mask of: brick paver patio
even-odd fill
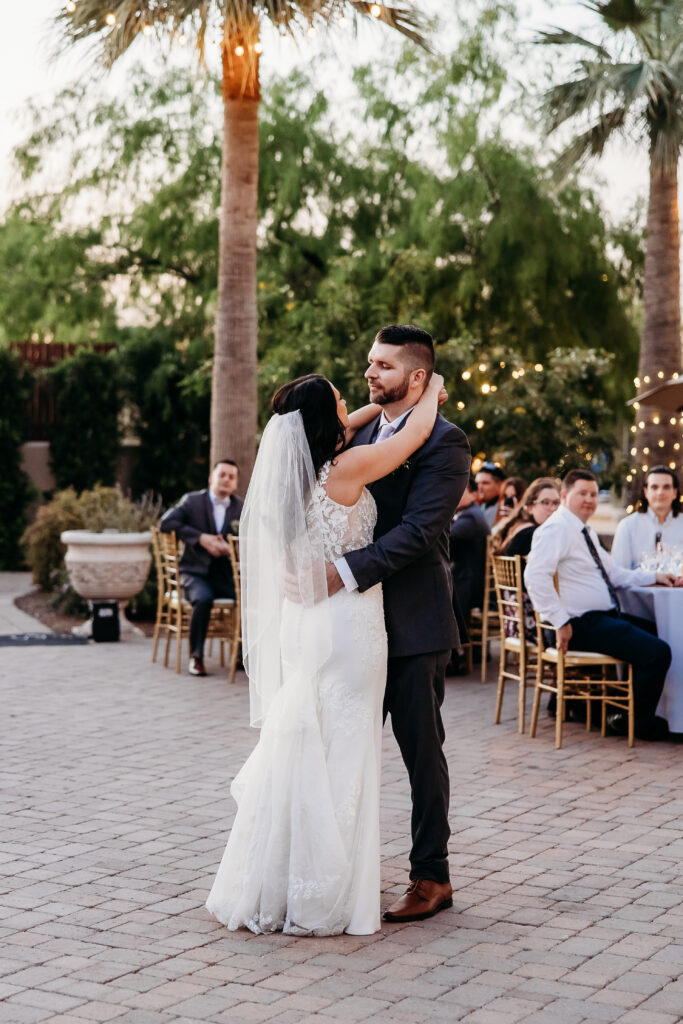
[[[552,723],[544,717],[536,741],[516,734],[514,694],[509,694],[501,726],[492,726],[493,684],[450,679],[445,707],[452,792],[454,908],[423,924],[385,925],[378,936],[307,939],[226,932],[202,907],[234,813],[228,784],[257,738],[247,724],[247,689],[244,674],[230,688],[219,673],[200,681],[151,664],[151,641],[139,639],[119,644],[1,650],[2,720],[0,890],[0,1021],[141,1024],[209,1022],[381,1022],[466,1021],[470,1024],[579,1024],[583,1021],[619,1021],[625,1024],[672,1024],[683,1019],[683,747],[624,743],[567,723],[565,750],[554,751]],[[382,818],[384,906],[405,885],[409,797],[404,770],[390,730],[386,730]]]

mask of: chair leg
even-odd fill
[[[482,608],[482,623],[481,646],[481,682],[486,682],[487,668],[488,644],[488,608]]]
[[[499,724],[501,712],[505,681],[504,675],[506,662],[507,652],[503,643],[501,647],[500,660],[498,679],[496,700],[494,724]]]
[[[539,656],[537,668],[531,719],[530,726],[530,734],[531,738],[535,738],[536,732],[537,724],[540,705],[541,691],[540,687],[543,675],[543,663]]]
[[[525,730],[525,703],[526,673],[526,653],[523,638],[519,654],[519,672],[518,695],[518,733],[523,734]]]
[[[557,684],[556,727],[556,738],[555,743],[556,749],[560,749],[562,745],[562,728],[566,709],[564,691],[564,665],[558,662],[557,669]]]
[[[172,629],[172,616],[171,614],[169,621],[166,625],[166,639],[164,661],[164,666],[169,667],[170,645]]]
[[[182,608],[179,607],[177,617],[176,649],[176,674],[181,673],[182,651],[182,633],[183,617]]]
[[[152,663],[156,662],[157,653],[160,635],[160,620],[159,613],[157,613],[157,619],[155,623],[154,631],[153,638],[154,636],[154,641],[152,659]]]
[[[230,643],[230,655],[229,678],[229,683],[234,685],[235,679],[236,669],[239,647],[239,641],[237,636],[234,636]]]
[[[629,685],[628,696],[628,746],[633,748],[634,742],[634,706],[633,683],[633,670],[631,665],[629,663],[628,670],[628,681]]]

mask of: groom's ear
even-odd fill
[[[427,371],[422,368],[418,368],[411,371],[409,381],[411,387],[419,388],[420,391],[423,391],[427,385],[428,379]]]

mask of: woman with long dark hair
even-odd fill
[[[257,933],[279,930],[294,934],[369,934],[379,929],[379,798],[382,704],[386,676],[387,646],[381,583],[361,593],[342,590],[328,598],[325,564],[372,542],[377,513],[375,503],[365,485],[393,473],[427,440],[434,426],[442,378],[416,367],[406,376],[419,399],[400,429],[380,443],[344,448],[354,431],[378,415],[378,406],[370,405],[349,416],[338,390],[321,375],[309,375],[285,384],[273,397],[273,416],[265,429],[240,523],[244,663],[249,677],[252,724],[262,727],[259,743],[231,785],[239,809],[207,906],[229,929],[246,927]]]

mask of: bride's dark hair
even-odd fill
[[[299,410],[302,416],[305,433],[309,446],[316,476],[325,462],[333,458],[345,440],[345,428],[337,413],[337,401],[330,382],[323,376],[318,374],[309,374],[288,382],[278,389],[271,402],[273,412],[283,414]]]

